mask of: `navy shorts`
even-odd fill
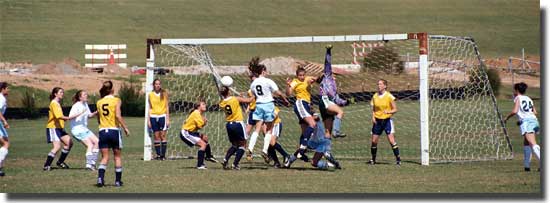
[[[100,149],[108,148],[113,149],[122,149],[122,138],[121,133],[119,129],[100,129],[99,133],[99,144],[98,144]]]
[[[166,116],[163,116],[159,117],[151,117],[150,120],[151,126],[151,130],[154,132],[158,132],[167,130],[166,121]]]
[[[376,124],[373,124],[372,130],[372,134],[375,135],[380,135],[383,133],[381,132],[386,132],[386,134],[390,134],[394,133],[394,127],[392,118],[382,119],[377,119],[376,117]]]
[[[232,144],[233,143],[241,141],[245,141],[245,132],[244,123],[242,122],[227,122],[226,124],[226,128],[228,135],[229,140]]]
[[[250,125],[255,126],[257,121],[253,120],[253,116],[254,110],[250,110],[248,116],[247,120],[247,124]]]
[[[196,132],[190,132],[186,130],[182,130],[180,133],[180,139],[190,147],[192,147],[198,143],[201,139],[200,133],[198,131]]]
[[[51,143],[55,141],[60,141],[60,138],[69,134],[62,128],[47,128],[46,131],[46,135],[47,143]]]
[[[306,122],[303,119],[307,117],[311,117],[312,114],[310,106],[310,105],[311,104],[304,100],[299,99],[297,100],[296,101],[294,107],[294,111],[300,123],[301,124]]]

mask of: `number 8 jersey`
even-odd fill
[[[519,102],[519,109],[517,113],[518,118],[520,121],[526,119],[537,119],[536,115],[534,113],[533,102],[528,96],[522,95],[518,95],[514,100],[515,104]]]
[[[102,129],[111,129],[115,128],[118,129],[119,125],[117,119],[116,121],[116,116],[115,112],[116,106],[120,101],[120,99],[112,95],[108,95],[98,101],[97,102],[96,104],[98,112],[99,120],[99,128]]]

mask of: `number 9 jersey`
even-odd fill
[[[118,129],[119,125],[117,120],[116,119],[116,106],[120,101],[120,99],[111,95],[109,95],[97,101],[96,105],[97,105],[98,114],[99,118],[99,128],[102,129],[114,129],[114,128]]]

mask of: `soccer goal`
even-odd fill
[[[229,145],[225,128],[225,118],[222,110],[217,107],[221,96],[217,94],[221,77],[227,75],[233,77],[233,93],[247,92],[250,82],[247,73],[247,64],[252,57],[259,56],[268,69],[269,75],[278,85],[280,89],[286,88],[286,77],[294,78],[297,67],[305,67],[309,76],[321,76],[326,45],[332,44],[333,71],[336,76],[339,94],[350,101],[350,105],[343,107],[345,112],[342,128],[348,137],[333,139],[333,153],[340,158],[369,160],[372,121],[370,101],[377,88],[377,80],[382,79],[388,80],[388,89],[397,99],[398,112],[393,116],[396,129],[396,137],[402,151],[402,159],[427,165],[431,163],[511,159],[513,155],[512,148],[475,41],[471,38],[434,35],[423,33],[402,34],[280,37],[239,38],[147,39],[147,71],[146,92],[151,92],[153,78],[159,78],[170,95],[171,126],[168,132],[168,144],[167,157],[172,159],[192,157],[197,150],[187,147],[179,138],[181,125],[199,98],[206,99],[208,124],[201,132],[206,133],[215,155],[221,157]],[[301,130],[292,108],[279,105],[284,130],[279,141],[286,148],[292,151],[297,146]],[[151,136],[145,124],[144,135],[144,160],[150,160],[152,155]],[[317,113],[319,98],[317,84],[311,89],[313,102]],[[392,157],[388,142],[387,150],[379,150],[379,156]],[[170,69],[169,74],[155,75],[155,68]],[[259,152],[263,140],[261,135],[254,151]],[[383,149],[385,138],[382,138],[378,148]]]

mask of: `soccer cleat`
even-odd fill
[[[309,162],[310,161],[307,155],[306,154],[302,154],[301,157],[298,158],[302,160],[305,162]]]
[[[116,181],[115,183],[115,187],[119,187],[123,186],[123,182],[121,181]]]
[[[238,165],[232,165],[232,169],[235,170],[240,170],[240,166]]]
[[[283,158],[283,164],[288,162],[289,158],[290,160],[290,155],[289,155]]]
[[[396,160],[396,165],[401,166],[401,161],[400,157],[397,157]]]
[[[367,164],[374,165],[376,164],[376,161],[371,159],[371,160],[368,161]]]
[[[339,132],[341,133],[337,133],[332,136],[335,138],[342,138],[347,136],[347,134],[343,133]]]
[[[197,167],[197,169],[202,170],[206,170],[207,169],[206,165],[202,165],[202,166]]]
[[[271,156],[270,158],[266,153],[262,151],[261,154],[262,158],[263,158],[265,163],[269,165],[271,160]]]
[[[251,151],[247,149],[246,152],[246,158],[248,161],[252,161],[253,159],[253,155],[252,151]]]
[[[225,170],[229,170],[230,168],[228,165],[228,163],[225,159],[221,164],[223,169]]]
[[[290,168],[291,164],[297,159],[295,156],[291,155],[290,158],[289,158],[285,161],[284,166],[286,168]]]
[[[103,187],[104,185],[104,180],[100,178],[98,178],[96,185],[98,187]]]
[[[276,163],[272,166],[275,168],[281,168],[282,167],[280,163]]]
[[[44,168],[43,166],[43,171],[51,171],[51,166],[45,166]]]
[[[524,168],[524,171],[528,172],[531,171],[530,168]]]
[[[219,162],[216,158],[212,156],[213,157],[208,157],[204,159],[207,161],[209,161],[215,163],[219,163]]]
[[[67,164],[63,162],[64,163],[57,163],[57,166],[62,169],[69,169],[70,168]]]
[[[95,167],[86,167],[86,170],[94,172],[92,171],[96,171]]]

